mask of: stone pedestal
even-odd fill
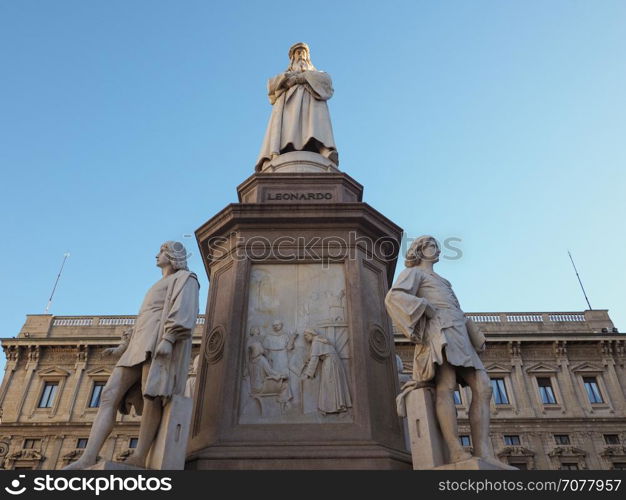
[[[165,406],[159,431],[151,448],[146,461],[146,468],[161,470],[181,470],[185,468],[185,460],[189,435],[192,407],[192,399],[184,396],[174,395],[169,403]]]
[[[192,407],[192,398],[175,395],[164,409],[160,428],[146,460],[146,467],[144,468],[122,462],[103,460],[88,468],[88,470],[184,470]]]
[[[412,390],[406,397],[406,415],[413,465],[413,469],[418,470],[431,469],[445,464],[447,460],[447,450],[438,425],[435,410],[435,396],[433,387],[423,387]]]
[[[278,156],[263,165],[262,172],[267,173],[326,173],[339,172],[336,164],[332,161],[317,153],[306,151],[292,151]]]
[[[497,461],[493,461],[482,458],[472,457],[473,458],[451,464],[442,465],[434,468],[434,470],[520,470],[515,467]]]
[[[445,463],[449,460],[446,446],[437,422],[435,406],[435,393],[432,385],[415,389],[406,396],[406,410],[413,464],[413,470],[518,470],[518,469],[498,461],[475,457],[455,463]]]
[[[392,328],[384,307],[384,297],[393,277],[402,230],[367,204],[361,202],[362,186],[345,174],[337,172],[327,173],[256,173],[239,187],[239,204],[230,204],[195,232],[210,282],[187,465],[187,469],[379,469],[410,468],[410,456],[404,450],[402,424],[395,412],[394,397],[398,389]]]
[[[120,462],[105,460],[98,462],[94,465],[85,470],[108,470],[115,471],[134,471],[149,470],[136,466],[123,463],[125,462]]]

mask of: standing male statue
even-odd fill
[[[338,155],[334,140],[328,107],[326,101],[333,96],[332,79],[327,73],[317,70],[311,62],[309,48],[306,43],[297,43],[289,49],[290,64],[286,71],[268,80],[268,93],[270,102],[273,107],[266,133],[256,165],[256,171],[262,171],[265,164],[281,154],[293,151],[308,151],[320,154],[335,164],[338,165]]]
[[[102,392],[99,409],[94,421],[86,447],[81,458],[65,469],[84,469],[96,464],[98,453],[113,427],[118,409],[128,415],[130,405],[135,406],[136,412],[142,416],[137,447],[125,463],[145,468],[146,459],[160,426],[163,409],[174,395],[184,394],[188,371],[192,344],[192,335],[198,313],[199,285],[196,275],[187,269],[187,252],[181,242],[168,241],[161,246],[156,258],[156,265],[161,268],[162,278],[149,289],[144,299],[131,334],[126,336],[117,348],[107,349],[106,354],[122,354]]]
[[[388,313],[399,330],[416,344],[413,365],[413,386],[434,380],[436,396],[436,416],[444,440],[448,448],[450,464],[472,458],[459,443],[456,412],[453,395],[458,383],[471,386],[472,396],[469,417],[475,456],[497,463],[490,446],[489,439],[490,402],[492,391],[489,378],[478,355],[485,347],[485,339],[474,323],[465,316],[449,282],[433,271],[433,264],[439,261],[440,249],[435,237],[422,236],[413,242],[406,254],[405,268],[386,296],[385,303]]]

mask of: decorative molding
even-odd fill
[[[52,368],[47,368],[39,370],[36,372],[39,377],[46,379],[58,379],[67,377],[72,374],[68,371],[57,367],[50,367]]]
[[[532,365],[525,370],[528,374],[555,374],[559,372],[558,367],[549,364],[544,362],[540,362]]]
[[[585,361],[573,366],[570,370],[574,373],[593,373],[597,374],[605,371],[603,367],[586,361]]]
[[[574,446],[568,446],[561,446],[555,447],[552,451],[548,453],[548,456],[553,457],[584,457],[588,454],[586,451],[581,449]]]
[[[213,328],[213,330],[208,334],[204,348],[204,354],[206,359],[209,364],[215,364],[222,360],[225,343],[226,334],[225,329],[222,325],[218,325]]]
[[[99,377],[106,378],[110,377],[110,376],[112,372],[109,368],[105,367],[95,367],[85,372],[87,376],[92,377]]]
[[[512,367],[504,364],[502,363],[491,363],[485,366],[485,370],[489,373],[499,374],[508,374],[512,372]]]
[[[389,357],[391,353],[391,342],[381,326],[378,324],[371,324],[369,331],[369,346],[370,352],[373,358],[378,361],[383,361]]]

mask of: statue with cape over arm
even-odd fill
[[[465,317],[450,283],[433,270],[433,264],[439,261],[440,249],[438,243],[432,236],[421,236],[414,241],[407,252],[404,269],[385,298],[386,308],[396,327],[416,345],[413,363],[413,379],[403,386],[403,392],[399,397],[399,409],[403,408],[403,398],[413,389],[434,380],[436,399],[435,407],[437,420],[444,441],[447,446],[450,463],[462,462],[472,458],[459,443],[456,412],[453,395],[459,384],[468,385],[473,393],[469,414],[474,455],[495,464],[500,468],[509,468],[494,457],[489,440],[490,402],[492,391],[489,377],[478,354],[485,350],[485,337],[471,320]]]
[[[113,427],[118,410],[124,414],[129,414],[131,404],[138,415],[142,415],[137,447],[125,463],[145,468],[146,459],[159,429],[164,408],[174,395],[184,395],[192,344],[192,334],[198,314],[199,286],[196,275],[187,269],[187,253],[181,242],[168,241],[161,246],[156,258],[156,265],[161,268],[162,276],[147,292],[130,335],[125,335],[121,344],[116,348],[106,349],[105,354],[122,354],[102,392],[99,409],[92,426],[87,445],[81,457],[64,469],[85,469],[96,464],[98,453]]]

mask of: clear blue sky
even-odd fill
[[[288,47],[296,41],[308,41],[315,66],[332,74],[335,91],[330,107],[342,168],[365,186],[365,200],[414,236],[426,233],[462,239],[463,259],[442,261],[437,270],[451,280],[466,311],[535,311],[584,310],[586,306],[566,253],[572,250],[594,308],[607,308],[620,330],[626,329],[626,311],[624,306],[626,183],[626,3],[622,1],[425,1],[355,2],[63,1],[19,1],[0,3],[0,166],[2,170],[1,222],[4,262],[0,269],[0,337],[16,336],[27,313],[42,313],[65,250],[72,252],[50,312],[58,315],[136,314],[146,289],[160,276],[153,259],[162,241],[187,235],[237,197],[235,187],[252,173],[270,111],[265,88],[266,78],[286,69]],[[187,240],[194,254],[190,266],[200,274],[205,301],[207,282],[194,240]]]

